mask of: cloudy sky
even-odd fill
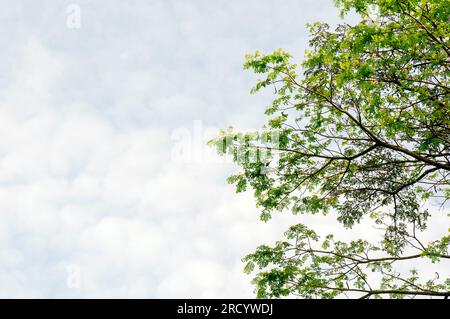
[[[241,257],[261,243],[272,243],[296,219],[284,213],[265,225],[261,222],[251,194],[235,194],[232,186],[226,184],[225,179],[236,168],[205,149],[204,143],[215,130],[232,124],[244,128],[258,128],[264,121],[263,110],[271,95],[250,96],[249,90],[256,78],[242,70],[243,55],[258,50],[268,52],[282,47],[300,59],[307,46],[306,23],[320,20],[335,24],[340,20],[331,0],[274,1],[200,0],[145,0],[113,1],[87,0],[74,2],[50,0],[11,1],[1,0],[0,23],[0,206],[0,297],[253,297],[250,278],[242,273]],[[338,226],[328,219],[301,218],[319,225],[323,231],[339,232]],[[368,231],[355,229],[355,233]]]

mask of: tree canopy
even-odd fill
[[[261,130],[254,132],[237,132],[229,128],[212,141],[220,154],[230,154],[243,170],[228,179],[235,184],[238,192],[252,188],[257,204],[261,209],[261,220],[268,221],[274,212],[287,210],[295,214],[335,213],[343,226],[352,227],[368,216],[385,232],[379,243],[370,243],[366,238],[344,243],[329,235],[321,239],[315,231],[302,224],[292,226],[275,246],[261,246],[244,258],[247,273],[260,269],[254,280],[258,297],[278,297],[293,295],[309,298],[334,298],[346,293],[364,298],[385,296],[398,297],[426,295],[446,297],[450,296],[450,278],[441,275],[424,280],[414,268],[409,275],[399,272],[395,267],[397,263],[426,259],[434,263],[448,262],[449,235],[427,243],[420,241],[420,232],[426,229],[428,219],[433,217],[423,204],[432,200],[444,207],[450,196],[450,108],[449,99],[450,59],[450,0],[336,0],[343,16],[353,10],[361,17],[355,26],[343,22],[333,29],[326,23],[310,24],[310,47],[302,64],[298,67],[289,54],[280,49],[270,54],[255,53],[247,56],[244,67],[261,76],[252,90],[253,94],[265,88],[274,89],[275,98],[265,111],[269,121]]]

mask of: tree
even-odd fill
[[[447,298],[450,294],[450,279],[438,274],[426,280],[413,268],[409,274],[397,270],[396,264],[426,259],[434,263],[448,262],[450,235],[425,244],[419,238],[431,215],[422,205],[432,200],[444,207],[450,196],[450,107],[449,101],[450,55],[450,0],[336,0],[342,16],[353,10],[362,17],[356,25],[340,24],[334,31],[325,23],[310,24],[311,41],[300,73],[289,54],[281,50],[265,55],[258,52],[246,57],[245,68],[263,76],[252,90],[253,94],[266,87],[273,87],[276,97],[264,113],[269,117],[267,125],[257,132],[237,132],[230,128],[211,141],[220,154],[230,154],[243,170],[228,179],[240,192],[252,187],[257,204],[262,210],[261,219],[268,222],[273,212],[287,210],[295,214],[310,214],[334,212],[345,227],[351,227],[368,217],[384,231],[379,243],[373,244],[364,239],[347,242],[340,241],[329,235],[322,240],[313,230],[302,224],[292,226],[285,234],[285,238],[271,247],[263,245],[244,258],[246,273],[260,269],[253,280],[258,297],[279,297],[291,295],[309,298],[334,298],[346,294],[352,298],[436,296]]]

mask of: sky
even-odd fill
[[[341,21],[331,0],[273,1],[202,0],[56,1],[12,1],[0,0],[0,197],[0,297],[47,298],[239,298],[254,296],[250,277],[243,274],[241,258],[259,244],[274,242],[292,222],[309,222],[324,231],[346,234],[331,218],[295,217],[282,213],[268,223],[259,222],[259,212],[250,193],[235,194],[234,188],[226,183],[226,177],[236,170],[235,166],[216,155],[204,145],[218,129],[231,125],[254,130],[264,123],[263,109],[270,101],[270,92],[253,97],[248,91],[257,78],[242,68],[245,54],[259,50],[267,53],[282,47],[300,61],[308,44],[306,22],[325,21],[333,25]],[[368,235],[377,233],[363,225],[352,230],[353,235]]]

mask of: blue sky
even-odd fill
[[[232,186],[226,184],[225,179],[235,168],[204,149],[205,140],[217,129],[232,125],[244,128],[258,128],[264,121],[263,110],[270,100],[270,93],[252,97],[248,92],[256,78],[242,69],[243,56],[256,50],[268,52],[282,47],[300,60],[307,46],[306,23],[320,20],[335,24],[340,18],[331,0],[275,1],[138,0],[122,1],[1,1],[0,24],[0,202],[0,297],[253,297],[250,278],[242,273],[241,258],[258,244],[273,242],[296,218],[283,213],[268,224],[261,223],[251,194],[235,194]],[[323,231],[343,232],[330,218],[302,217],[303,221],[318,225]],[[70,3],[80,10],[80,28],[70,28],[67,24]],[[179,159],[177,150],[181,143],[192,151],[191,156]],[[362,226],[353,230],[354,234],[375,234],[374,229]]]

